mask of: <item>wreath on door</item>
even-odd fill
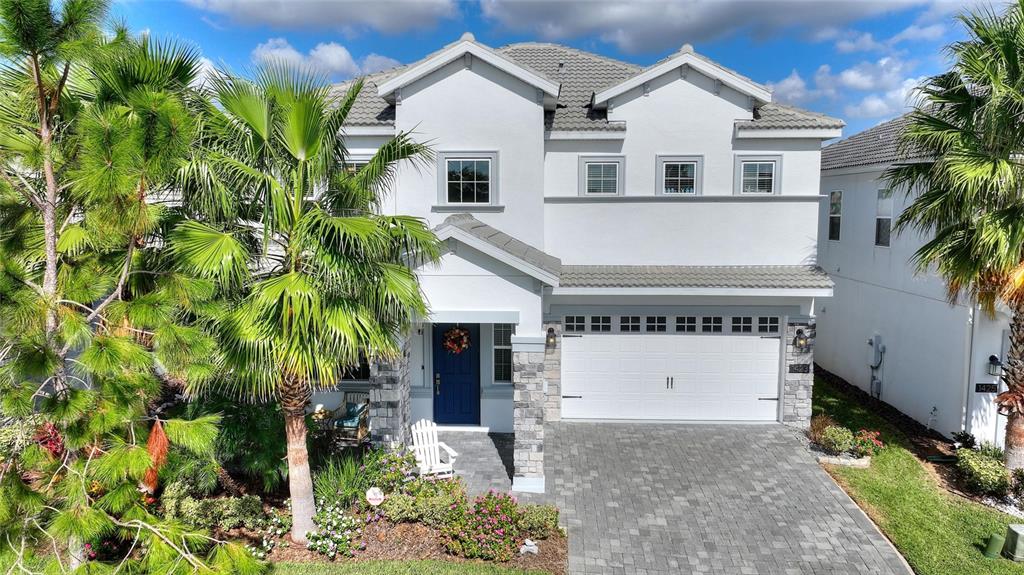
[[[459,327],[452,327],[443,334],[443,339],[442,344],[443,348],[453,355],[457,355],[468,349],[471,346],[470,333],[467,329]]]

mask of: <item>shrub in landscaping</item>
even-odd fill
[[[521,514],[515,498],[507,494],[498,493],[492,490],[476,499],[460,520],[451,523],[445,529],[446,546],[450,552],[466,557],[500,561],[509,561],[517,551],[521,540]]]
[[[827,452],[834,455],[839,455],[851,449],[853,445],[854,437],[852,432],[847,428],[833,425],[825,428],[821,435],[819,445]]]
[[[876,455],[885,445],[880,438],[880,432],[872,430],[861,429],[856,435],[853,440],[852,451],[857,457],[868,457]]]
[[[380,507],[383,514],[387,519],[395,523],[408,522],[421,522],[431,527],[442,528],[461,519],[466,509],[466,496],[461,480],[456,478],[450,479],[417,478],[407,483],[405,492],[389,495]]]
[[[811,418],[810,424],[808,430],[808,438],[814,443],[820,445],[822,436],[825,430],[829,427],[837,426],[839,424],[829,416],[822,413]]]
[[[378,449],[369,451],[364,454],[360,470],[364,477],[365,484],[369,487],[376,487],[380,489],[386,494],[402,491],[406,483],[412,480],[415,467],[415,456],[410,452]]]
[[[257,530],[264,526],[266,518],[260,498],[255,496],[198,498],[192,497],[187,483],[173,483],[164,490],[162,502],[165,517],[178,519],[194,527],[231,529],[238,527],[245,527],[251,530]]]
[[[960,447],[972,449],[976,446],[976,439],[974,435],[966,431],[958,431],[951,434],[954,441],[960,444]]]
[[[366,489],[366,476],[360,472],[360,465],[353,454],[329,458],[314,475],[314,492],[317,503],[322,506],[333,505],[347,507],[359,499]]]
[[[1003,449],[994,443],[985,441],[981,443],[976,449],[977,452],[987,457],[1001,461],[1005,459],[1005,453]]]
[[[988,494],[998,496],[1005,496],[1010,487],[1010,474],[1004,465],[1001,458],[995,458],[988,454],[975,450],[962,448],[956,451],[958,470],[965,485],[970,490],[980,494]]]
[[[331,559],[341,556],[352,556],[355,550],[363,545],[361,541],[363,521],[346,513],[344,509],[335,505],[325,507],[319,511],[314,519],[317,526],[317,532],[307,534],[308,539],[307,548],[317,552]]]
[[[1010,489],[1013,496],[1019,500],[1024,499],[1024,469],[1019,468],[1013,470],[1011,474],[1011,487]]]
[[[560,532],[560,528],[558,524],[559,514],[558,508],[552,505],[526,505],[521,508],[521,517],[520,524],[522,532],[527,536],[534,539],[546,539]]]

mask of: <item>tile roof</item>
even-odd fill
[[[556,109],[545,113],[545,131],[625,131],[625,123],[608,122],[606,110],[591,110],[590,103],[594,93],[616,85],[648,69],[637,65],[557,44],[528,42],[508,45],[493,50],[496,54],[561,85]],[[350,126],[391,126],[394,122],[396,107],[377,95],[377,86],[411,67],[407,65],[367,76],[363,90],[357,98],[346,124]],[[738,122],[738,129],[833,128],[843,127],[843,121],[782,104],[768,103],[758,107],[753,120]],[[350,83],[336,85],[337,90],[346,90]],[[694,54],[710,62],[705,56]]]
[[[595,288],[608,287],[631,288],[773,288],[777,289],[796,288],[828,289],[833,287],[833,283],[822,269],[816,266],[644,266],[622,265],[563,265],[559,287],[581,287]]]
[[[561,260],[521,241],[493,227],[478,220],[470,214],[464,213],[459,213],[447,217],[438,229],[439,230],[445,226],[453,226],[506,252],[513,256],[557,277],[560,273],[562,268]]]
[[[821,165],[822,170],[826,170],[869,165],[889,165],[901,160],[919,159],[926,157],[924,153],[901,153],[899,146],[900,139],[909,121],[909,115],[904,115],[822,148]]]
[[[755,109],[753,121],[739,121],[736,125],[738,130],[779,129],[839,129],[845,126],[845,122],[836,118],[778,103],[766,103]]]

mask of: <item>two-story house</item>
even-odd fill
[[[816,266],[821,142],[841,135],[841,120],[773,103],[767,88],[694,52],[689,45],[647,68],[554,44],[526,43],[491,49],[468,35],[416,63],[371,76],[350,117],[344,138],[354,161],[369,157],[386,138],[407,130],[436,150],[432,162],[402,167],[385,210],[426,218],[448,246],[440,263],[417,270],[432,312],[411,328],[402,362],[368,370],[373,436],[382,441],[406,439],[408,423],[425,417],[442,425],[476,426],[515,434],[514,489],[544,489],[544,422],[562,419],[641,420],[715,420],[805,423],[810,415],[812,313],[816,299],[832,295],[832,281]]]
[[[884,171],[896,162],[911,162],[919,158],[902,156],[897,145],[908,120],[905,115],[823,148],[821,190],[828,199],[822,203],[819,234],[818,262],[835,282],[833,298],[817,303],[818,334],[815,351],[816,363],[944,435],[966,429],[980,440],[1004,443],[1005,417],[999,416],[993,401],[1001,385],[999,376],[1007,348],[1009,315],[1003,309],[993,319],[966,300],[949,304],[945,283],[934,273],[917,273],[912,257],[927,239],[909,229],[897,235],[891,225],[909,202],[903,193],[889,189],[882,178]]]

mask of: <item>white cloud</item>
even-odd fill
[[[809,90],[806,82],[801,76],[795,68],[789,76],[777,82],[769,83],[768,86],[773,92],[773,99],[779,101],[796,104],[815,99],[816,95]]]
[[[366,28],[387,33],[396,33],[432,25],[442,19],[449,19],[458,16],[457,0],[353,0],[335,1],[313,0],[184,0],[189,4],[205,11],[226,16],[235,22],[250,25],[264,25],[297,29],[315,28],[341,30],[352,33]]]
[[[937,0],[821,0],[814,2],[803,0],[780,0],[771,2],[756,0],[655,0],[645,1],[611,0],[596,2],[585,0],[480,0],[484,18],[510,29],[534,33],[548,40],[561,40],[586,36],[595,36],[627,52],[659,51],[678,47],[686,42],[700,42],[728,36],[741,32],[759,37],[769,37],[798,32],[819,40],[838,37],[840,30],[858,20],[927,5]]]
[[[846,53],[868,51],[874,51],[884,49],[885,45],[875,40],[872,33],[861,33],[852,38],[845,38],[836,42],[836,49],[841,53]]]
[[[841,71],[836,77],[839,87],[863,91],[890,90],[907,77],[907,73],[914,65],[904,61],[897,57],[887,56],[873,62],[862,62],[854,66]]]
[[[844,113],[848,116],[856,118],[883,118],[895,116],[906,112],[915,104],[917,97],[917,89],[924,80],[924,76],[914,78],[906,78],[897,86],[884,92],[869,94],[856,103],[845,106]]]
[[[257,63],[281,62],[291,66],[308,68],[336,79],[343,79],[358,75],[371,73],[396,66],[400,64],[397,60],[374,53],[369,54],[360,62],[356,61],[347,48],[335,42],[318,43],[308,54],[304,54],[291,45],[285,38],[279,37],[270,39],[258,45],[251,53],[251,59]]]
[[[946,32],[946,26],[942,24],[935,24],[924,26],[914,24],[893,36],[889,41],[894,44],[905,41],[933,41],[938,40],[943,37]]]
[[[199,65],[196,76],[191,83],[192,86],[197,88],[203,85],[216,71],[216,67],[213,61],[205,57],[200,57],[199,61]]]

